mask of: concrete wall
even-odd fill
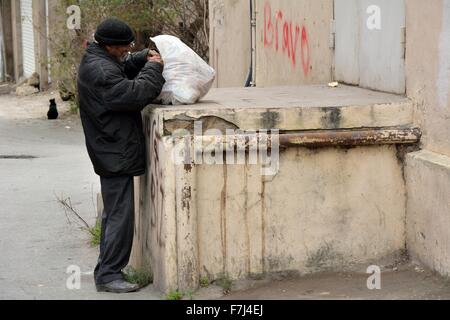
[[[418,0],[407,0],[406,4],[407,14],[407,53],[406,57],[407,91],[408,96],[417,102],[417,121],[421,126],[424,133],[423,142],[425,149],[450,156],[450,127],[449,123],[450,115],[450,8],[450,0],[435,0],[426,2]]]
[[[333,0],[320,0],[316,1],[306,0],[291,1],[287,0],[255,0],[256,18],[256,71],[256,85],[261,87],[270,86],[327,83],[332,79],[332,69],[333,51],[329,48],[330,38],[330,22],[333,18]],[[247,77],[251,59],[250,32],[250,5],[248,0],[235,1],[215,0],[210,0],[211,22],[211,64],[218,72],[217,87],[234,87],[243,86]]]
[[[408,156],[406,165],[408,198],[407,207],[408,235],[407,240],[408,248],[412,256],[445,275],[450,275],[450,257],[448,251],[450,247],[450,203],[449,199],[450,189],[450,102],[449,98],[450,82],[450,0],[435,0],[426,2],[418,0],[407,0],[406,3],[407,37],[406,72],[407,78],[407,94],[416,103],[415,120],[424,132],[423,143],[423,151]]]
[[[250,8],[249,1],[237,0],[209,0],[210,12],[210,64],[216,70],[217,74],[214,87],[223,87],[244,86],[249,72],[251,57],[250,34]]]
[[[133,261],[137,267],[152,268],[155,286],[163,292],[197,289],[200,277],[207,277],[211,280],[222,278],[239,279],[280,272],[301,274],[332,270],[351,270],[354,265],[360,263],[369,264],[376,260],[399,252],[405,248],[405,190],[395,146],[353,148],[348,150],[333,148],[314,150],[303,148],[288,149],[281,153],[279,174],[269,180],[261,175],[261,167],[257,165],[226,165],[176,166],[169,160],[174,147],[172,138],[160,136],[150,128],[150,123],[157,124],[158,120],[154,115],[146,118],[151,150],[159,150],[149,156],[149,174],[141,181],[141,209],[138,217]]]
[[[316,1],[304,0],[293,1],[285,0],[257,0],[257,18],[256,45],[257,51],[256,86],[292,85],[326,83],[332,80],[332,70],[333,50],[329,47],[330,39],[331,21],[333,17],[333,0],[320,0]]]
[[[366,263],[403,249],[405,240],[404,223],[405,198],[400,166],[395,155],[395,147],[365,147],[346,150],[332,148],[313,150],[302,148],[289,149],[281,153],[279,173],[271,180],[260,175],[260,166],[201,166],[197,168],[197,210],[200,276],[214,278],[224,274],[233,279],[268,273],[292,271],[304,274],[331,269],[344,270],[356,263]]]
[[[407,156],[407,162],[406,171],[408,200],[407,205],[407,242],[409,251],[412,257],[424,263],[433,269],[446,276],[450,276],[450,162],[450,158],[446,156],[424,150]]]
[[[3,0],[0,3],[0,7],[1,13],[0,22],[2,25],[0,26],[1,38],[0,51],[1,49],[1,58],[0,66],[4,72],[3,77],[5,78],[0,80],[6,80],[11,81],[14,77],[14,71],[13,48],[13,38],[12,25],[13,21],[12,16],[12,2]]]
[[[289,133],[325,131],[331,135],[344,129],[352,131],[352,136],[357,137],[361,128],[409,127],[412,122],[412,105],[407,98],[351,87],[304,86],[298,87],[245,88],[213,89],[203,102],[192,106],[155,106],[144,111],[148,169],[140,184],[139,214],[136,220],[135,239],[132,262],[137,267],[151,268],[155,286],[165,292],[176,290],[196,290],[201,276],[213,280],[224,277],[236,279],[282,272],[308,273],[317,271],[350,269],[361,262],[368,265],[383,257],[399,252],[405,247],[405,186],[402,174],[402,164],[397,157],[397,149],[394,145],[361,146],[350,148],[329,147],[315,148],[286,144],[280,149],[279,170],[274,176],[264,176],[261,172],[261,164],[207,164],[192,161],[177,165],[172,158],[174,150],[178,149],[176,129],[192,129],[195,121],[200,121],[204,129],[225,129],[256,130],[264,128],[280,128],[280,142]],[[211,139],[219,134],[200,131],[197,137],[203,134]],[[187,144],[191,151],[196,144],[188,139]],[[216,153],[223,160],[223,150]],[[399,143],[391,140],[386,143]]]

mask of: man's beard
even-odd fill
[[[126,63],[125,62],[130,54],[131,53],[128,53],[124,55],[118,60],[122,63]]]

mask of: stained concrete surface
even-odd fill
[[[359,300],[450,300],[450,285],[448,281],[421,267],[409,263],[402,266],[397,267],[396,271],[383,269],[380,276],[380,289],[368,289],[367,282],[370,275],[364,272],[346,273],[324,273],[306,276],[295,279],[275,280],[263,285],[256,285],[252,288],[234,292],[224,298],[234,300],[257,300],[262,299],[279,300]]]
[[[119,295],[95,292],[92,273],[98,254],[97,248],[91,247],[89,243],[90,237],[74,223],[69,224],[65,214],[56,197],[70,197],[75,209],[92,225],[95,220],[94,196],[99,190],[99,182],[93,171],[85,149],[82,130],[77,116],[67,114],[68,106],[57,99],[62,117],[54,122],[45,119],[50,94],[40,95],[21,98],[8,95],[0,96],[0,293],[0,299],[82,299],[165,299],[151,285],[138,293]],[[450,299],[450,290],[447,280],[410,263],[399,267],[396,272],[388,268],[382,271],[382,290],[367,290],[366,283],[368,275],[364,273],[334,273],[313,275],[294,279],[273,279],[234,282],[230,295],[223,296],[221,286],[215,285],[201,289],[193,295],[193,299],[410,299]],[[71,265],[78,265],[83,273],[80,291],[66,289],[67,269]],[[1,156],[20,156],[33,155],[36,159],[1,159]]]

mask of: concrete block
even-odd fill
[[[137,220],[133,261],[140,265],[148,264],[153,272],[155,286],[162,291],[197,289],[200,277],[239,279],[281,272],[306,273],[331,270],[347,270],[360,263],[370,263],[403,250],[405,246],[405,188],[402,172],[402,163],[398,160],[396,145],[360,146],[349,148],[316,148],[294,147],[280,149],[279,170],[272,176],[262,175],[262,163],[253,164],[248,160],[241,164],[229,163],[201,164],[192,160],[182,164],[174,163],[173,156],[180,140],[172,133],[178,129],[188,129],[195,119],[212,128],[250,129],[277,128],[289,131],[302,131],[315,129],[328,130],[406,126],[412,124],[412,106],[406,98],[343,86],[336,90],[321,86],[308,87],[257,89],[219,89],[211,93],[207,101],[191,106],[153,106],[146,109],[143,114],[147,149],[147,174],[141,178],[139,203],[140,207]],[[186,139],[188,148],[192,152],[196,143]]]
[[[444,155],[439,154],[425,150],[406,155],[406,162],[407,204],[407,247],[412,257],[424,263],[433,269],[446,276],[450,275],[450,164],[450,158]]]

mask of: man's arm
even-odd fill
[[[147,62],[147,58],[149,51],[149,49],[144,49],[142,51],[130,54],[125,61],[125,73],[130,80],[134,79],[139,73],[146,64]]]
[[[138,76],[134,80],[126,79],[121,75],[119,70],[110,70],[107,74],[105,81],[104,101],[107,107],[113,111],[124,112],[141,111],[149,104],[159,96],[163,87],[165,80],[162,75],[163,69],[163,65],[157,62],[148,61],[142,69]]]

